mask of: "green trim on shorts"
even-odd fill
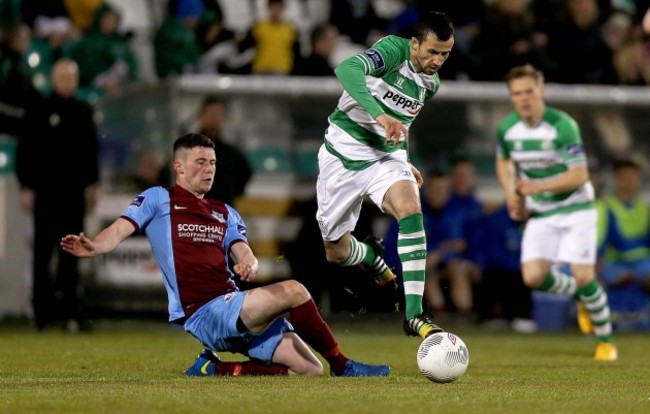
[[[369,161],[358,161],[352,160],[346,157],[335,150],[334,149],[329,142],[325,138],[324,143],[326,150],[339,159],[347,170],[360,171],[365,169],[369,167],[373,164],[379,160]]]
[[[542,212],[533,212],[531,215],[532,218],[542,218],[551,216],[559,214],[566,214],[576,212],[576,211],[587,210],[595,208],[595,201],[588,201],[586,202],[578,203],[566,206],[559,207],[548,211]]]

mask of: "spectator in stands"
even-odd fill
[[[412,37],[415,31],[420,14],[418,11],[417,3],[420,3],[416,0],[401,0],[402,8],[399,13],[390,18],[387,23],[387,34],[390,34],[406,38]],[[438,8],[436,6],[436,10],[443,11]]]
[[[50,2],[28,0],[20,2],[20,8],[23,20],[30,26],[32,33],[31,43],[25,55],[30,57],[30,69],[33,82],[40,92],[48,93],[51,87],[49,83],[52,67],[56,61],[64,56],[69,46],[80,38],[81,33],[71,20],[63,0],[54,0]]]
[[[138,65],[130,45],[130,36],[119,32],[119,24],[120,16],[117,10],[105,3],[97,9],[94,19],[81,40],[71,48],[70,57],[78,63],[80,72],[80,88],[101,94],[119,92],[127,85],[138,80]]]
[[[606,286],[615,326],[633,328],[650,328],[650,205],[642,199],[640,192],[643,176],[641,166],[631,159],[616,159],[613,168],[613,192],[601,198],[599,202],[599,273]]]
[[[24,54],[28,48],[30,40],[30,30],[27,25],[19,23],[9,23],[2,27],[0,34],[0,78],[0,133],[5,133],[16,137],[21,136],[28,107],[38,102],[39,94],[32,84],[31,74],[23,59]]]
[[[603,17],[600,11],[596,0],[568,0],[564,10],[548,28],[548,44],[547,49],[549,57],[553,62],[554,70],[546,70],[549,81],[565,83],[591,84],[598,83],[616,83],[616,77],[613,65],[613,52],[607,45],[604,40],[601,28]]]
[[[132,177],[132,185],[134,191],[143,191],[148,188],[158,185],[163,185],[160,181],[160,171],[164,168],[165,160],[162,154],[157,148],[141,148],[137,155],[137,163],[135,167],[135,173]]]
[[[97,197],[99,176],[98,157],[98,138],[91,106],[75,97],[79,80],[78,66],[73,60],[63,59],[55,64],[52,71],[53,92],[27,113],[27,129],[18,142],[16,161],[16,172],[21,186],[20,203],[24,210],[33,214],[34,237],[33,242],[33,282],[32,299],[34,322],[37,330],[42,330],[62,318],[69,333],[90,328],[82,307],[82,288],[77,258],[65,254],[59,255],[58,244],[62,236],[70,232],[77,233],[83,231],[85,214],[94,206]],[[53,279],[50,269],[54,253],[56,256],[56,274]]]
[[[307,76],[334,76],[334,69],[330,62],[331,56],[339,41],[339,34],[338,30],[334,25],[326,24],[317,26],[312,30],[311,37],[311,53],[305,58],[300,57],[296,60],[292,70],[292,75]]]
[[[292,279],[241,291],[234,280],[235,273],[244,281],[253,282],[259,267],[258,261],[248,244],[246,226],[236,210],[220,201],[204,199],[204,195],[211,187],[217,161],[213,141],[199,134],[187,134],[174,141],[173,166],[177,177],[172,188],[153,187],[146,190],[134,199],[121,216],[91,240],[82,233],[65,235],[61,240],[61,249],[77,257],[92,257],[111,252],[123,241],[137,231],[146,233],[163,275],[169,302],[169,321],[194,336],[206,348],[186,371],[187,376],[242,375],[304,375],[319,376],[323,374],[323,365],[311,350],[318,352],[329,364],[332,377],[389,376],[390,367],[383,365],[369,365],[352,360],[343,354],[333,334],[304,286]],[[248,356],[251,360],[239,362],[222,362],[214,352],[231,352]]]
[[[29,25],[33,32],[33,37],[38,38],[47,39],[50,47],[55,50],[67,42],[80,38],[80,32],[74,25],[71,20],[67,9],[64,0],[50,0],[46,1],[38,0],[21,0],[21,12],[24,22]]]
[[[511,67],[527,63],[531,63],[537,67],[546,67],[545,48],[546,38],[536,33],[535,16],[528,8],[525,0],[498,0],[486,7],[486,13],[482,23],[480,41],[478,47],[482,62],[481,70],[477,74],[482,80],[498,80],[503,79]]]
[[[331,0],[330,7],[329,23],[337,27],[340,33],[353,43],[368,47],[375,43],[377,40],[386,34],[387,26],[387,21],[379,16],[376,11],[372,0]]]
[[[217,199],[234,206],[236,199],[244,194],[247,185],[252,177],[253,171],[247,158],[238,147],[225,141],[223,135],[223,126],[225,122],[226,107],[224,101],[214,96],[209,96],[203,102],[199,116],[200,126],[200,133],[211,139],[217,152],[217,163],[213,187],[205,194],[205,198]]]
[[[616,72],[618,84],[627,85],[650,85],[650,42],[643,36],[641,31],[633,27],[631,18],[627,15],[622,13],[616,13],[609,18],[605,27],[610,29],[605,33],[611,33],[617,43],[610,46],[614,52],[613,61],[614,68]]]
[[[12,25],[23,22],[22,14],[20,9],[21,5],[20,1],[12,0],[0,0],[0,29],[3,29]]]
[[[196,38],[195,30],[199,24],[206,7],[201,0],[168,0],[166,16],[160,26],[156,29],[153,40],[154,46],[155,69],[158,78],[165,78],[195,71],[197,63],[201,55],[201,48]]]
[[[201,51],[201,56],[197,65],[197,72],[210,74],[219,73],[236,73],[243,74],[250,73],[250,64],[254,55],[254,49],[248,49],[253,43],[240,33],[234,32],[225,27],[223,19],[223,12],[217,1],[203,0],[205,11],[195,29],[195,35]]]
[[[268,0],[268,18],[255,23],[250,30],[250,35],[254,43],[255,53],[252,64],[252,74],[268,74],[289,75],[293,67],[295,58],[300,55],[299,43],[296,29],[293,24],[284,20],[285,0]]]
[[[93,21],[97,11],[105,2],[104,0],[65,0],[64,3],[70,19],[78,30],[82,32],[86,31]]]
[[[481,293],[475,297],[475,308],[479,318],[489,324],[494,320],[504,319],[513,330],[520,332],[531,332],[537,329],[532,318],[532,290],[524,284],[520,268],[521,244],[523,228],[521,223],[510,218],[505,203],[494,211],[488,214],[476,229],[480,234],[480,241],[482,276],[476,291]]]
[[[464,282],[459,284],[459,288],[469,288],[469,293],[458,292],[459,298],[469,298],[469,300],[456,300],[463,305],[458,309],[462,315],[468,316],[472,310],[473,304],[472,285],[478,282],[481,277],[479,264],[478,264],[480,253],[479,239],[480,235],[478,231],[484,216],[484,207],[482,201],[476,196],[476,167],[470,158],[465,153],[456,153],[451,156],[449,177],[451,192],[448,203],[448,208],[455,211],[460,221],[461,240],[463,247],[459,252],[459,258],[452,263],[452,276]]]
[[[210,190],[205,194],[205,198],[220,200],[232,206],[238,197],[242,196],[248,183],[252,177],[253,171],[247,158],[239,148],[225,141],[223,135],[223,128],[226,116],[226,106],[224,101],[216,96],[208,96],[202,102],[198,116],[200,125],[199,133],[206,136],[212,140],[217,151],[217,160],[214,184]],[[160,181],[169,185],[172,181],[169,175],[169,169],[165,167],[162,171]]]
[[[446,69],[441,74],[441,78],[454,79],[461,77],[481,78],[480,73],[483,69],[479,57],[478,42],[482,30],[482,26],[485,15],[485,5],[483,0],[466,0],[462,1],[452,0],[438,0],[434,2],[427,0],[410,0],[414,1],[417,14],[421,16],[431,11],[445,12],[454,23],[456,43],[454,47],[455,51],[445,64]]]

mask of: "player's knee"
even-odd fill
[[[289,294],[293,299],[293,303],[303,303],[312,298],[309,292],[303,284],[295,280],[289,280],[285,282],[285,288]]]
[[[523,272],[523,278],[524,284],[528,287],[532,289],[536,289],[541,286],[544,280],[546,275],[538,272],[530,272]]]

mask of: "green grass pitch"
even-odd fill
[[[397,413],[404,414],[427,413],[589,413],[650,413],[650,342],[647,334],[618,334],[619,361],[612,363],[593,362],[594,341],[574,331],[525,335],[508,332],[492,332],[473,326],[445,326],[465,341],[470,351],[470,365],[465,375],[451,384],[434,384],[418,372],[415,356],[420,340],[403,336],[399,323],[390,320],[386,322],[337,322],[331,324],[342,349],[349,357],[372,363],[389,363],[392,368],[391,376],[384,378],[227,377],[187,378],[182,373],[202,348],[199,343],[183,331],[166,324],[140,321],[100,322],[91,334],[70,335],[54,330],[38,333],[25,326],[0,324],[0,413],[24,414],[31,413],[284,413]],[[221,354],[223,360],[239,359],[233,354]]]

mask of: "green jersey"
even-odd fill
[[[562,111],[547,107],[540,122],[534,126],[527,125],[516,112],[505,118],[498,126],[497,158],[510,159],[515,163],[518,178],[536,181],[548,180],[567,171],[571,166],[586,165],[587,161],[578,125],[569,115]],[[526,207],[535,215],[549,215],[594,207],[594,189],[589,181],[575,190],[561,193],[543,192],[526,198]]]
[[[328,118],[330,125],[325,136],[325,146],[329,152],[341,159],[347,169],[358,170],[365,168],[374,162],[397,150],[405,150],[407,145],[405,137],[401,137],[398,145],[386,144],[385,129],[376,122],[375,118],[384,113],[399,121],[408,128],[421,110],[424,102],[434,96],[440,86],[439,74],[429,75],[416,71],[410,60],[410,41],[396,36],[386,36],[379,40],[370,48],[342,62],[335,71],[344,89],[335,110]]]

